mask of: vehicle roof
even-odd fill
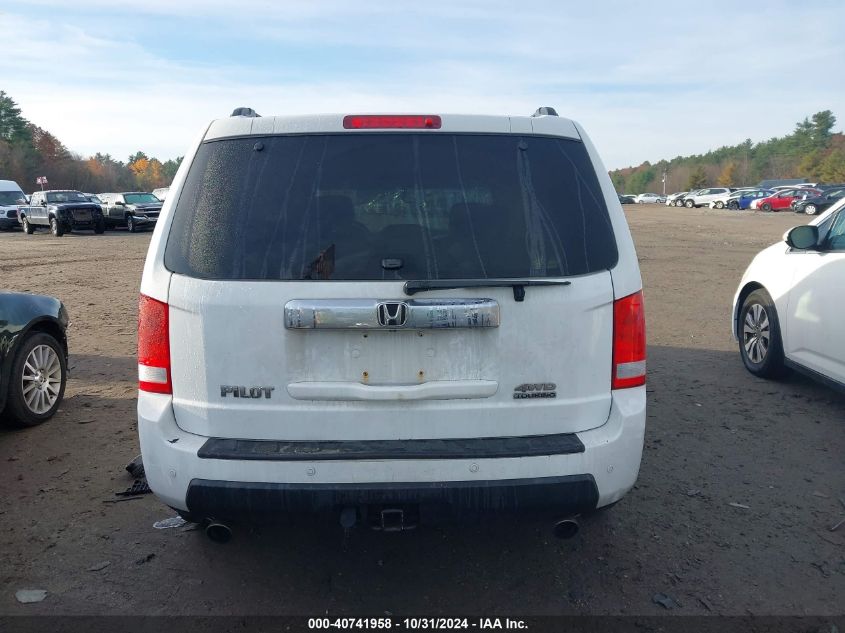
[[[33,193],[67,193],[71,192],[78,193],[82,194],[82,192],[78,190],[68,189],[58,189],[54,190],[45,190],[44,191],[38,190]]]
[[[15,181],[9,180],[0,180],[0,188],[4,191],[22,191],[19,185]]]
[[[342,124],[345,116],[362,113],[278,116],[259,117],[235,116],[214,120],[207,130],[203,140],[250,135],[293,134],[385,132],[458,133],[531,134],[559,136],[581,140],[575,124],[572,120],[552,115],[530,116],[505,116],[450,114],[437,114],[441,119],[441,127],[437,129],[411,130],[399,129],[345,129]]]

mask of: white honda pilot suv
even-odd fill
[[[173,183],[151,240],[141,284],[138,351],[140,440],[148,483],[159,498],[191,520],[211,519],[228,535],[227,521],[267,521],[301,513],[334,513],[346,527],[360,523],[383,529],[402,529],[423,521],[505,513],[542,513],[565,520],[616,502],[634,485],[641,460],[646,414],[644,318],[641,279],[633,242],[611,180],[583,128],[543,107],[530,117],[443,115],[337,115],[265,118],[241,107],[229,118],[213,121],[187,155]]]

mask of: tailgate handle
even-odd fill
[[[490,328],[499,326],[499,303],[492,299],[470,299],[393,300],[389,299],[310,299],[292,300],[286,303],[284,310],[285,328],[290,329],[414,329]]]
[[[406,385],[368,385],[356,382],[329,381],[325,382],[298,382],[288,384],[287,391],[292,398],[299,400],[334,401],[389,401],[455,399],[475,399],[492,397],[498,391],[498,382],[486,380],[462,380],[460,381],[432,381],[420,384]]]

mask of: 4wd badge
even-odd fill
[[[556,383],[525,383],[518,386],[514,389],[513,398],[518,399],[549,398],[556,398]]]

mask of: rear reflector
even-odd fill
[[[614,301],[614,324],[612,390],[635,387],[645,384],[646,378],[646,341],[644,307],[642,291]]]
[[[343,118],[343,128],[348,129],[441,129],[441,117],[434,115],[348,115]]]
[[[172,388],[170,372],[169,331],[169,306],[165,303],[140,294],[139,305],[138,338],[138,363],[139,389],[143,391],[168,394],[172,394]]]

